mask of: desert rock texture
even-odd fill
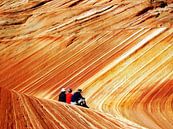
[[[0,129],[173,129],[173,0],[1,0],[0,3]],[[58,94],[62,88],[72,88],[75,92],[78,88],[83,89],[83,93],[90,108],[88,109],[73,105],[62,103],[57,101]]]

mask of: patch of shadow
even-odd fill
[[[83,1],[84,0],[79,0],[75,2],[68,6],[68,7],[72,7],[75,6]]]
[[[155,7],[151,6],[148,6],[150,7],[147,7],[143,9],[136,14],[136,16],[139,16],[149,11],[150,10],[151,10]]]
[[[155,16],[156,18],[160,16],[160,15],[159,11]]]
[[[52,0],[46,0],[48,1],[43,1],[39,3],[38,3],[35,5],[29,8],[24,9],[13,12],[3,12],[4,15],[12,14],[16,14],[21,13],[26,11],[30,11],[30,10],[38,8],[51,1]]]
[[[49,1],[43,1],[41,2],[30,8],[30,9],[34,9],[39,7],[42,6],[48,2]]]
[[[7,22],[0,26],[6,26],[19,25],[26,23],[26,21],[33,15],[30,15],[25,18],[21,20],[14,22],[11,23]]]
[[[167,6],[169,5],[166,3],[167,2],[162,1],[161,0],[159,7],[163,8]]]
[[[156,8],[157,7],[163,8],[169,5],[167,3],[166,1],[156,1],[152,0],[152,1],[149,2]]]
[[[76,37],[75,37],[71,39],[70,42],[67,43],[66,47],[71,46],[69,45],[73,44],[74,40],[75,42]]]

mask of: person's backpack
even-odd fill
[[[85,104],[85,99],[84,98],[80,98],[77,103],[79,103],[77,104],[81,106]]]
[[[77,105],[82,106],[88,108],[89,108],[86,103],[85,98],[80,98],[78,101]]]

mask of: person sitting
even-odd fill
[[[77,92],[74,93],[72,97],[71,104],[82,106],[89,108],[86,104],[85,98],[81,95],[82,91],[81,89],[78,89]]]
[[[66,103],[70,104],[71,102],[72,97],[73,93],[72,95],[72,89],[68,88],[70,89],[67,89],[66,98]]]
[[[81,94],[82,90],[80,89],[78,89],[78,91],[74,93],[72,97],[71,104],[73,104],[77,105],[78,100],[81,98],[83,98]]]
[[[59,95],[58,101],[62,102],[66,102],[66,90],[63,88],[62,87],[61,92]]]

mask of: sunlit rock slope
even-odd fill
[[[97,110],[112,115],[125,123],[129,123],[136,126],[153,129],[169,129],[173,128],[173,27],[173,7],[172,0],[91,0],[17,0],[2,0],[0,3],[0,87],[12,90],[16,94],[27,94],[27,96],[34,97],[33,102],[38,100],[35,98],[44,99],[52,99],[56,100],[61,88],[66,88],[71,87],[74,91],[78,88],[83,89],[83,94],[86,98],[87,102],[91,109]],[[1,96],[1,105],[5,104],[6,100]],[[84,127],[89,128],[89,126],[79,122]],[[28,117],[35,115],[35,113],[31,113]],[[50,117],[44,117],[48,122]],[[93,120],[98,120],[94,116]],[[76,108],[73,110],[82,110]],[[0,110],[4,114],[4,110]]]
[[[1,111],[0,124],[1,129],[56,129],[92,129],[96,128],[101,129],[107,129],[105,128],[114,129],[122,129],[120,128],[129,129],[138,128],[140,129],[141,127],[136,126],[128,124],[109,115],[105,115],[105,114],[84,108],[65,104],[54,101],[39,99],[29,96],[22,94],[20,94],[14,91],[10,91],[6,89],[0,88],[0,97],[4,99],[0,99],[0,107]]]

